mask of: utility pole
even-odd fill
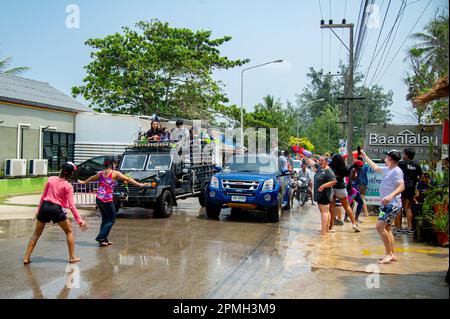
[[[347,49],[349,52],[349,67],[347,79],[344,91],[344,96],[343,100],[345,100],[344,106],[342,123],[344,132],[345,132],[345,124],[348,123],[348,127],[347,148],[349,154],[348,159],[350,165],[353,164],[352,147],[353,149],[353,112],[352,108],[353,92],[353,82],[354,60],[354,44],[353,42],[354,24],[347,24],[345,19],[343,19],[341,24],[333,24],[333,20],[329,20],[329,24],[325,24],[324,20],[321,20],[321,28],[326,28],[330,29]],[[350,28],[350,35],[349,48],[336,33],[333,28]],[[347,115],[347,121],[344,120]]]

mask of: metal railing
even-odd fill
[[[96,194],[99,186],[99,182],[92,182],[88,184],[72,183],[73,188],[74,192],[74,199],[76,206],[88,206],[95,205],[96,201]]]

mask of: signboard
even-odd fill
[[[382,159],[385,157],[384,152],[392,149],[396,149],[402,152],[404,148],[408,147],[414,149],[416,154],[414,159],[419,161],[432,159],[438,161],[441,159],[442,149],[442,125],[423,125],[419,126],[413,125],[391,125],[369,124],[367,127],[367,131],[365,143],[365,151],[368,156],[373,159]]]
[[[382,179],[382,174],[375,172],[370,166],[367,173],[368,182],[367,189],[365,197],[366,204],[368,205],[377,206],[381,206],[381,201],[382,199],[379,192]],[[378,164],[378,166],[383,167],[386,165]]]

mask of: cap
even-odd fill
[[[72,162],[67,162],[63,164],[61,170],[70,173],[77,170],[77,166]]]
[[[401,156],[401,152],[395,149],[393,149],[389,151],[384,151],[384,154],[389,156],[394,160],[398,162],[399,160],[400,162]]]
[[[107,156],[104,160],[103,164],[104,166],[108,166],[114,163],[117,163],[117,160],[115,156]]]

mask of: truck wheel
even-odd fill
[[[274,223],[278,222],[280,220],[282,212],[282,197],[280,192],[278,195],[278,198],[277,205],[269,208],[268,211],[268,218],[269,222]]]
[[[208,217],[208,218],[217,219],[219,216],[221,212],[221,205],[208,204],[207,202],[206,207],[206,213]]]
[[[209,185],[205,184],[202,189],[201,193],[199,195],[198,199],[201,206],[201,207],[205,207],[206,205],[206,199],[208,186]]]
[[[156,204],[154,213],[154,217],[161,218],[167,218],[172,214],[173,206],[173,200],[172,195],[169,190],[165,190],[162,195],[163,196],[160,196]]]

